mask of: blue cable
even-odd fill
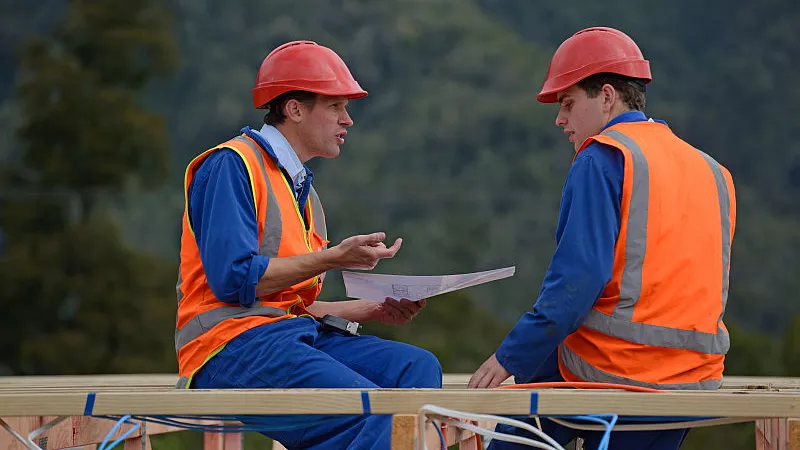
[[[136,420],[183,428],[191,431],[210,432],[259,432],[281,430],[283,431],[293,429],[282,424],[274,424],[267,426],[263,424],[256,423],[246,424],[198,424],[181,421],[184,420],[201,420],[224,421],[234,421],[238,422],[247,417],[254,422],[257,422],[258,416],[210,415],[194,415],[188,416],[176,415],[174,416],[131,416]],[[310,423],[312,424],[323,423],[333,418],[326,417],[317,421],[302,424],[297,426],[306,426]],[[119,416],[93,416],[115,421],[119,420]]]
[[[127,423],[132,417],[129,415],[125,415],[116,422],[116,423],[107,434],[104,439],[101,443],[97,450],[108,450],[112,449],[121,442],[123,441],[140,427],[141,424],[135,423],[133,427],[127,431],[116,440],[107,447],[108,441],[119,428],[123,423]]]
[[[610,442],[610,437],[612,430],[618,419],[618,415],[614,414],[599,414],[595,415],[589,415],[571,416],[575,419],[598,423],[605,425],[606,429],[598,445],[598,450],[608,450]],[[609,417],[608,421],[604,420],[603,417]]]
[[[441,429],[435,421],[430,421],[432,422],[434,427],[438,434],[440,440],[441,446],[442,449],[446,449],[446,444],[445,439],[443,433]]]

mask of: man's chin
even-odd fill
[[[329,159],[337,158],[340,154],[340,149],[338,146],[334,148],[329,150],[323,155],[320,155],[324,158]]]

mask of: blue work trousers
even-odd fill
[[[345,336],[335,332],[323,330],[320,323],[310,318],[300,317],[261,326],[243,333],[232,340],[197,372],[191,386],[198,389],[255,388],[441,388],[442,378],[441,367],[436,357],[428,351],[403,343],[381,339],[373,336]],[[336,416],[285,416],[240,417],[243,423],[262,427],[264,435],[280,442],[289,449],[345,449],[352,450],[371,449],[390,449],[391,427],[391,415]]]

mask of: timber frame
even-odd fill
[[[445,374],[443,389],[404,389],[178,390],[174,388],[176,375],[134,375],[0,377],[0,417],[11,429],[26,435],[59,417],[64,419],[39,435],[34,442],[39,448],[53,450],[100,443],[114,424],[111,420],[91,416],[173,416],[258,414],[393,414],[392,450],[412,450],[419,440],[417,421],[419,409],[426,404],[466,412],[497,415],[555,415],[616,414],[623,416],[723,417],[756,422],[756,448],[760,450],[800,450],[800,419],[800,391],[800,378],[728,377],[719,391],[674,391],[659,393],[647,393],[612,390],[522,389],[465,390],[468,375]],[[150,449],[149,435],[183,430],[175,427],[143,422],[143,426],[123,443],[125,450]],[[208,450],[241,450],[242,434],[206,432],[204,447]],[[444,428],[448,445],[460,443],[462,449],[480,449],[479,439],[470,432]],[[9,432],[0,431],[0,449],[26,449]],[[439,437],[429,430],[425,438],[431,448],[438,448]],[[126,425],[117,432],[117,437],[131,427]]]

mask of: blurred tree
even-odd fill
[[[800,315],[796,315],[791,326],[783,338],[781,355],[784,365],[785,375],[796,377],[800,377]]]
[[[170,33],[169,12],[159,0],[140,2],[70,1],[66,18],[48,37],[32,39],[22,51],[20,81],[16,89],[21,114],[18,138],[21,147],[18,161],[3,172],[0,223],[5,239],[5,251],[0,257],[0,303],[5,311],[0,320],[0,372],[18,374],[60,374],[171,370],[174,359],[171,338],[175,310],[170,288],[175,269],[152,257],[127,248],[105,210],[127,186],[157,186],[168,175],[168,147],[163,119],[142,108],[137,97],[154,77],[168,74],[174,67],[176,48]]]

